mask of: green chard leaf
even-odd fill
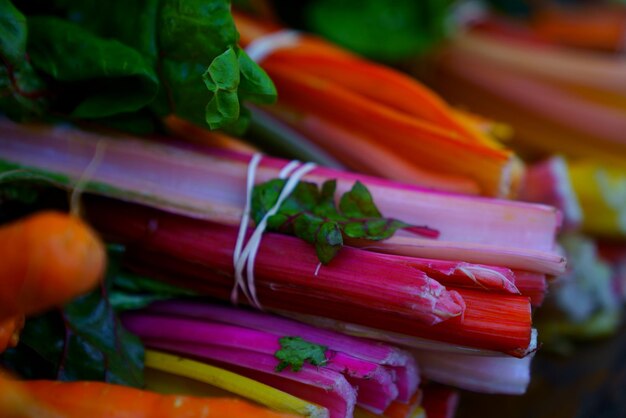
[[[329,180],[322,185],[321,190],[315,183],[299,182],[291,194],[283,203],[276,214],[268,218],[267,225],[268,230],[294,235],[315,246],[318,259],[324,264],[328,264],[337,254],[343,246],[343,236],[371,240],[383,240],[392,236],[397,230],[405,228],[417,233],[437,232],[424,227],[416,227],[392,218],[383,218],[367,188],[361,183],[357,181],[353,187],[341,197],[338,210],[335,202],[336,180]],[[258,185],[253,189],[251,215],[257,225],[276,203],[287,180],[274,179]]]
[[[279,341],[281,348],[275,352],[275,356],[280,362],[275,369],[278,373],[288,367],[295,372],[301,370],[305,362],[315,366],[323,366],[328,362],[325,354],[327,347],[309,342],[299,337],[281,337]]]
[[[63,93],[62,103],[58,102],[59,106],[67,107],[66,111],[79,118],[100,118],[139,110],[151,102],[157,94],[159,82],[156,72],[148,60],[134,49],[116,40],[101,38],[74,23],[53,17],[38,17],[28,18],[30,31],[28,43],[28,51],[32,62],[36,69],[45,73],[61,85]]]
[[[265,72],[237,46],[238,36],[230,10],[230,2],[222,0],[205,1],[201,0],[163,0],[160,17],[159,34],[163,73],[162,78],[167,95],[161,95],[160,109],[164,109],[163,98],[169,95],[168,109],[180,117],[201,126],[208,124],[211,129],[223,129],[233,133],[241,133],[248,127],[250,116],[243,106],[243,100],[259,103],[270,103],[276,100],[276,91],[273,84]],[[200,88],[203,82],[205,89]]]
[[[276,100],[276,91],[268,75],[237,46],[238,37],[229,0],[137,0],[130,3],[122,0],[99,1],[95,0],[74,1],[66,0],[19,2],[25,14],[13,6],[10,0],[0,0],[0,56],[0,110],[12,118],[20,120],[30,117],[49,118],[90,119],[107,126],[139,134],[153,132],[158,126],[158,119],[173,114],[199,126],[242,134],[252,119],[243,102],[270,103]]]
[[[95,380],[139,387],[143,387],[143,367],[144,349],[140,339],[123,328],[108,299],[113,279],[117,274],[117,265],[114,261],[109,263],[107,278],[100,288],[71,302],[61,310],[55,310],[27,320],[18,346],[5,352],[0,359],[0,363],[24,377],[33,379],[44,378],[70,381],[81,380]]]

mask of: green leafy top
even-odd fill
[[[148,0],[129,2],[122,0],[73,2],[65,0],[27,3],[16,1],[17,8],[8,0],[0,0],[0,33],[6,34],[0,42],[0,110],[16,119],[47,116],[90,119],[125,130],[146,131],[157,117],[174,114],[195,124],[239,132],[245,129],[249,115],[242,102],[247,100],[259,103],[272,103],[276,97],[275,88],[266,73],[237,46],[238,36],[230,11],[230,2],[225,0]]]
[[[328,180],[319,188],[315,183],[299,182],[295,189],[283,203],[276,214],[268,218],[267,230],[294,235],[314,245],[319,259],[324,264],[328,264],[337,254],[343,245],[343,236],[371,240],[383,240],[389,238],[399,229],[406,228],[414,232],[436,237],[437,232],[425,227],[415,227],[396,219],[383,217],[375,204],[369,191],[361,182],[357,181],[352,188],[341,197],[338,209],[335,202],[336,180]],[[287,180],[275,179],[258,185],[253,189],[251,215],[257,224],[276,203]]]
[[[327,347],[309,342],[299,337],[281,337],[279,341],[281,348],[275,352],[275,356],[280,362],[275,369],[278,373],[288,367],[295,372],[300,371],[306,361],[315,366],[323,366],[328,362],[325,354]]]

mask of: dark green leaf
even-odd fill
[[[8,63],[18,59],[20,63],[9,68],[0,64],[0,110],[16,120],[33,116],[46,116],[46,110],[60,117],[97,119],[102,124],[134,133],[150,133],[153,129],[151,117],[144,117],[147,110],[160,118],[173,114],[197,125],[239,134],[245,131],[251,119],[249,111],[242,105],[245,100],[268,104],[276,99],[275,88],[266,73],[237,46],[238,36],[227,0],[157,0],[111,1],[86,0],[79,2],[64,0],[23,2],[26,18],[6,0],[0,0],[0,52]],[[33,67],[26,59],[30,55]]]
[[[137,51],[115,40],[100,38],[76,24],[53,17],[33,17],[28,19],[30,31],[28,43],[28,51],[35,68],[47,74],[59,83],[63,92],[62,104],[73,116],[83,118],[99,118],[138,110],[150,103],[156,95],[159,84],[157,75],[151,64]]]
[[[208,67],[216,56],[222,54],[228,47],[232,47],[238,42],[238,36],[230,10],[230,2],[223,0],[161,0],[161,9],[158,23],[160,47],[163,55],[172,60],[183,62],[196,62]]]
[[[292,371],[296,372],[302,369],[305,362],[315,366],[324,366],[327,362],[325,354],[327,347],[309,342],[299,337],[281,337],[279,341],[281,348],[275,353],[275,357],[280,361],[275,370],[279,372],[290,366]]]
[[[60,310],[56,310],[40,316],[28,319],[19,346],[5,354],[2,360],[5,365],[18,373],[34,378],[57,378],[61,380],[95,380],[141,387],[143,383],[143,346],[138,338],[123,328],[108,299],[111,283],[117,272],[116,263],[110,263],[107,278],[101,288],[76,299]],[[38,370],[31,367],[32,363],[46,366]]]

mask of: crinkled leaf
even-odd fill
[[[15,119],[24,119],[30,116],[45,116],[48,110],[57,117],[90,118],[109,126],[137,133],[148,133],[154,128],[146,110],[162,118],[172,113],[199,126],[223,129],[229,133],[242,134],[250,123],[250,114],[243,105],[244,100],[268,104],[276,99],[275,88],[266,73],[237,46],[238,36],[228,0],[139,0],[128,2],[121,0],[100,1],[96,0],[35,2],[25,5],[26,19],[6,0],[0,0],[0,54],[22,59],[25,41],[34,66],[24,59],[21,66],[13,68],[16,82],[12,84],[7,70],[0,62],[0,111]],[[202,77],[210,69],[209,83]]]
[[[214,59],[209,66],[203,76],[204,83],[209,91],[216,93],[220,90],[224,90],[232,92],[236,91],[240,81],[239,74],[238,60],[235,52],[233,48],[229,48]]]
[[[111,283],[117,271],[116,263],[110,263],[106,280],[99,289],[76,299],[60,310],[52,311],[37,317],[28,319],[18,347],[7,351],[2,360],[3,364],[20,374],[30,378],[54,378],[62,380],[97,380],[139,387],[143,386],[143,362],[144,350],[141,341],[123,328],[108,299]],[[31,364],[41,364],[41,368],[33,368]]]
[[[281,205],[277,213],[268,218],[267,230],[294,235],[314,245],[319,260],[324,264],[328,264],[337,254],[343,245],[343,236],[372,240],[382,240],[390,237],[400,228],[414,228],[410,225],[395,219],[382,217],[366,187],[357,181],[351,190],[342,195],[338,210],[335,202],[336,180],[327,180],[320,189],[315,183],[299,182],[287,199]],[[279,179],[274,179],[254,187],[252,198],[251,216],[257,225],[276,203],[286,181]],[[414,230],[420,234],[421,229]]]
[[[278,373],[288,367],[295,372],[300,371],[306,361],[315,366],[321,366],[326,365],[327,361],[325,354],[327,347],[309,342],[299,337],[281,337],[279,341],[281,348],[275,352],[275,356],[280,362],[275,369]]]
[[[276,88],[267,74],[258,64],[251,59],[243,49],[237,47],[237,51],[238,61],[241,77],[239,88],[239,93],[242,98],[260,104],[269,104],[275,102],[277,95]]]

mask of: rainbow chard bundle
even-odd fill
[[[126,136],[113,136],[83,132],[66,127],[28,126],[2,121],[4,134],[0,141],[1,166],[5,176],[33,175],[65,188],[78,187],[85,195],[82,206],[88,219],[109,239],[126,245],[125,265],[138,272],[227,301],[246,303],[328,328],[403,345],[425,359],[451,354],[450,358],[431,361],[434,366],[424,369],[424,376],[452,385],[491,392],[522,393],[528,381],[528,355],[536,350],[536,334],[532,326],[532,306],[542,303],[547,278],[565,272],[565,259],[555,251],[555,235],[562,219],[558,211],[548,206],[434,192],[386,180],[319,167],[304,166],[269,157],[261,158],[253,181],[253,156],[206,148],[179,147],[166,142],[150,142]],[[267,221],[268,227],[257,249],[238,251],[253,255],[253,262],[242,267],[236,256],[238,243],[255,236],[258,224]],[[267,209],[266,201],[273,201],[288,183],[298,184],[280,207]],[[311,169],[297,183],[283,176],[286,167],[301,171]],[[488,369],[502,384],[488,386],[480,381]],[[389,388],[377,408],[381,411],[395,392]],[[253,220],[240,226],[243,213],[248,212]],[[264,214],[274,211],[268,219],[259,221],[257,210]],[[484,361],[478,356],[491,356],[493,361]],[[247,195],[252,204],[245,212]],[[159,348],[172,348],[161,341]]]
[[[585,338],[605,335],[617,329],[621,321],[620,305],[623,301],[622,250],[626,233],[625,215],[626,211],[626,149],[623,132],[626,128],[624,108],[626,63],[616,40],[623,30],[624,8],[594,5],[564,10],[537,9],[527,22],[513,22],[491,15],[485,15],[460,33],[432,62],[431,82],[449,99],[472,110],[510,123],[515,132],[510,141],[511,147],[530,160],[519,196],[523,200],[553,205],[563,212],[565,234],[559,240],[572,262],[571,269],[554,289],[550,303],[554,316],[540,318],[546,341],[558,341],[558,348],[568,346],[562,342],[570,337]]]

